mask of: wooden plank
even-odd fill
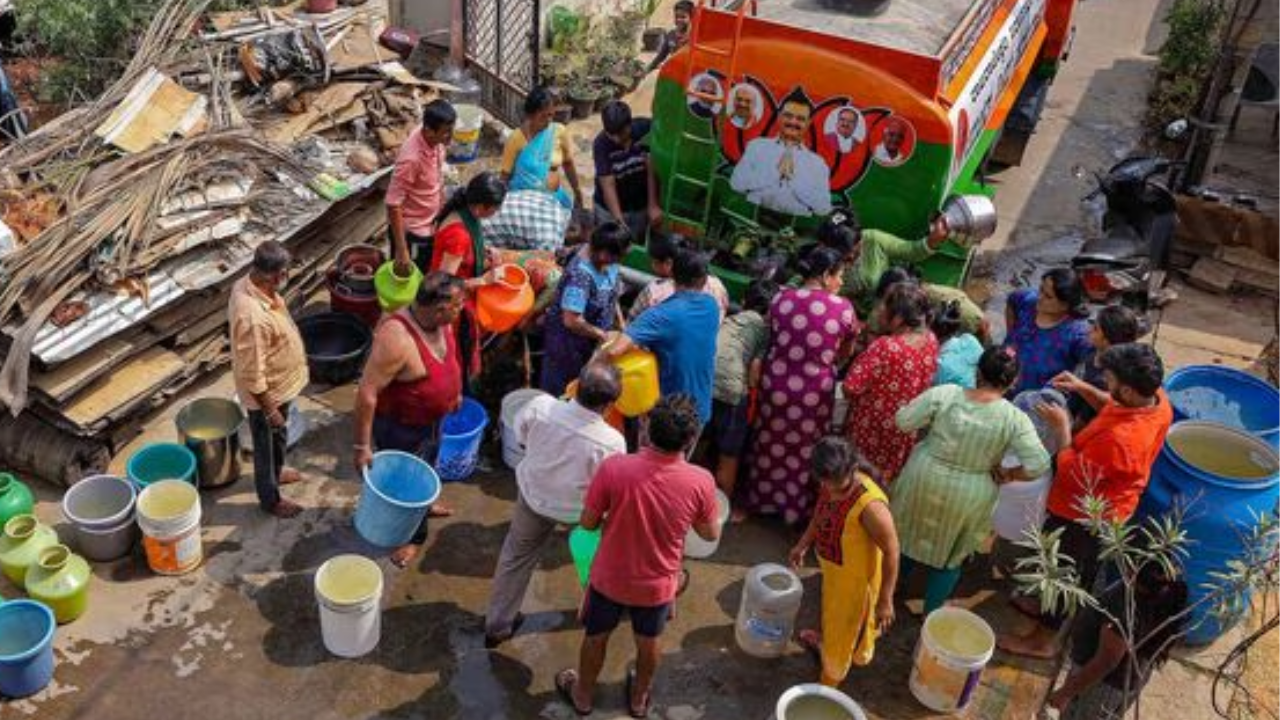
[[[1277,262],[1264,256],[1251,247],[1243,246],[1222,247],[1217,258],[1227,264],[1262,275],[1267,275],[1273,278],[1280,277],[1280,267],[1277,266]]]
[[[124,362],[131,356],[155,344],[159,340],[155,335],[144,333],[128,333],[110,338],[102,342],[91,353],[84,353],[48,372],[32,371],[30,378],[30,386],[47,396],[56,403],[64,402],[89,385],[103,373]]]
[[[105,374],[63,408],[63,414],[70,422],[83,427],[91,427],[117,410],[151,394],[155,390],[183,371],[184,362],[180,356],[161,348],[152,348],[133,360]]]
[[[1237,272],[1236,268],[1221,261],[1211,258],[1202,258],[1196,262],[1188,276],[1188,282],[1194,286],[1208,291],[1222,294],[1230,292],[1235,281]]]
[[[1273,267],[1264,269],[1240,268],[1236,270],[1235,284],[1237,288],[1263,293],[1272,296],[1280,296],[1280,280]]]

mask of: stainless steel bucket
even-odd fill
[[[979,195],[952,196],[945,204],[941,212],[946,220],[952,239],[967,246],[981,241],[991,236],[996,230],[998,218],[996,208],[989,198]]]
[[[200,398],[189,403],[180,410],[175,421],[180,440],[197,457],[197,486],[201,489],[211,489],[226,486],[238,479],[241,473],[239,454],[240,441],[239,431],[246,418],[243,410],[235,401],[221,398]]]

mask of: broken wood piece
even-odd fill
[[[1235,283],[1237,289],[1262,293],[1273,297],[1280,295],[1280,278],[1275,273],[1273,268],[1236,268]]]
[[[1275,260],[1269,259],[1249,246],[1228,246],[1220,248],[1217,258],[1223,262],[1236,267],[1275,277],[1280,277],[1280,271]]]
[[[1201,289],[1221,294],[1229,293],[1236,280],[1237,268],[1213,258],[1202,258],[1195,263],[1187,277],[1188,282],[1192,285]]]
[[[134,85],[124,99],[94,132],[96,136],[128,153],[139,153],[156,145],[165,143],[176,134],[186,137],[198,134],[206,115],[207,97],[190,92],[156,69],[151,67]]]

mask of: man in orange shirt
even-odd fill
[[[1055,389],[1078,393],[1100,411],[1096,418],[1073,439],[1070,413],[1063,407],[1041,405],[1036,410],[1053,430],[1059,441],[1056,475],[1048,498],[1044,533],[1061,529],[1060,551],[1074,560],[1082,588],[1092,591],[1100,567],[1098,539],[1083,525],[1088,518],[1081,505],[1087,495],[1105,500],[1112,520],[1127,521],[1136,510],[1173,418],[1170,402],[1162,387],[1164,367],[1159,355],[1148,345],[1129,343],[1110,347],[1098,358],[1108,390],[1104,392],[1067,372],[1053,378]],[[1025,597],[1014,602],[1022,611],[1039,617],[1036,627],[1027,635],[1002,637],[999,646],[1010,653],[1049,659],[1058,653],[1057,631],[1067,618],[1061,614],[1040,614],[1039,602]]]
[[[399,151],[385,200],[387,207],[392,256],[400,272],[407,273],[411,258],[425,273],[432,255],[432,241],[438,214],[444,202],[444,171],[447,146],[451,138],[457,115],[453,107],[446,100],[436,99],[424,106],[421,127],[412,132]]]

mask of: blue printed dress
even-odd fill
[[[621,290],[618,267],[614,264],[601,271],[595,268],[584,253],[579,253],[570,262],[558,286],[555,298],[547,310],[544,332],[545,352],[541,376],[541,389],[557,397],[563,394],[567,385],[577,378],[583,366],[588,362],[597,345],[592,340],[569,331],[564,325],[563,316],[564,311],[579,313],[587,323],[604,331],[612,330],[615,322],[615,310]]]
[[[1005,345],[1016,350],[1021,369],[1017,385],[1009,392],[1011,397],[1025,390],[1038,390],[1044,388],[1054,376],[1064,371],[1074,371],[1094,352],[1089,337],[1089,325],[1084,319],[1068,318],[1050,328],[1040,328],[1036,322],[1036,308],[1039,292],[1034,289],[1022,289],[1010,294],[1008,303],[1014,314],[1014,324],[1008,328]]]

